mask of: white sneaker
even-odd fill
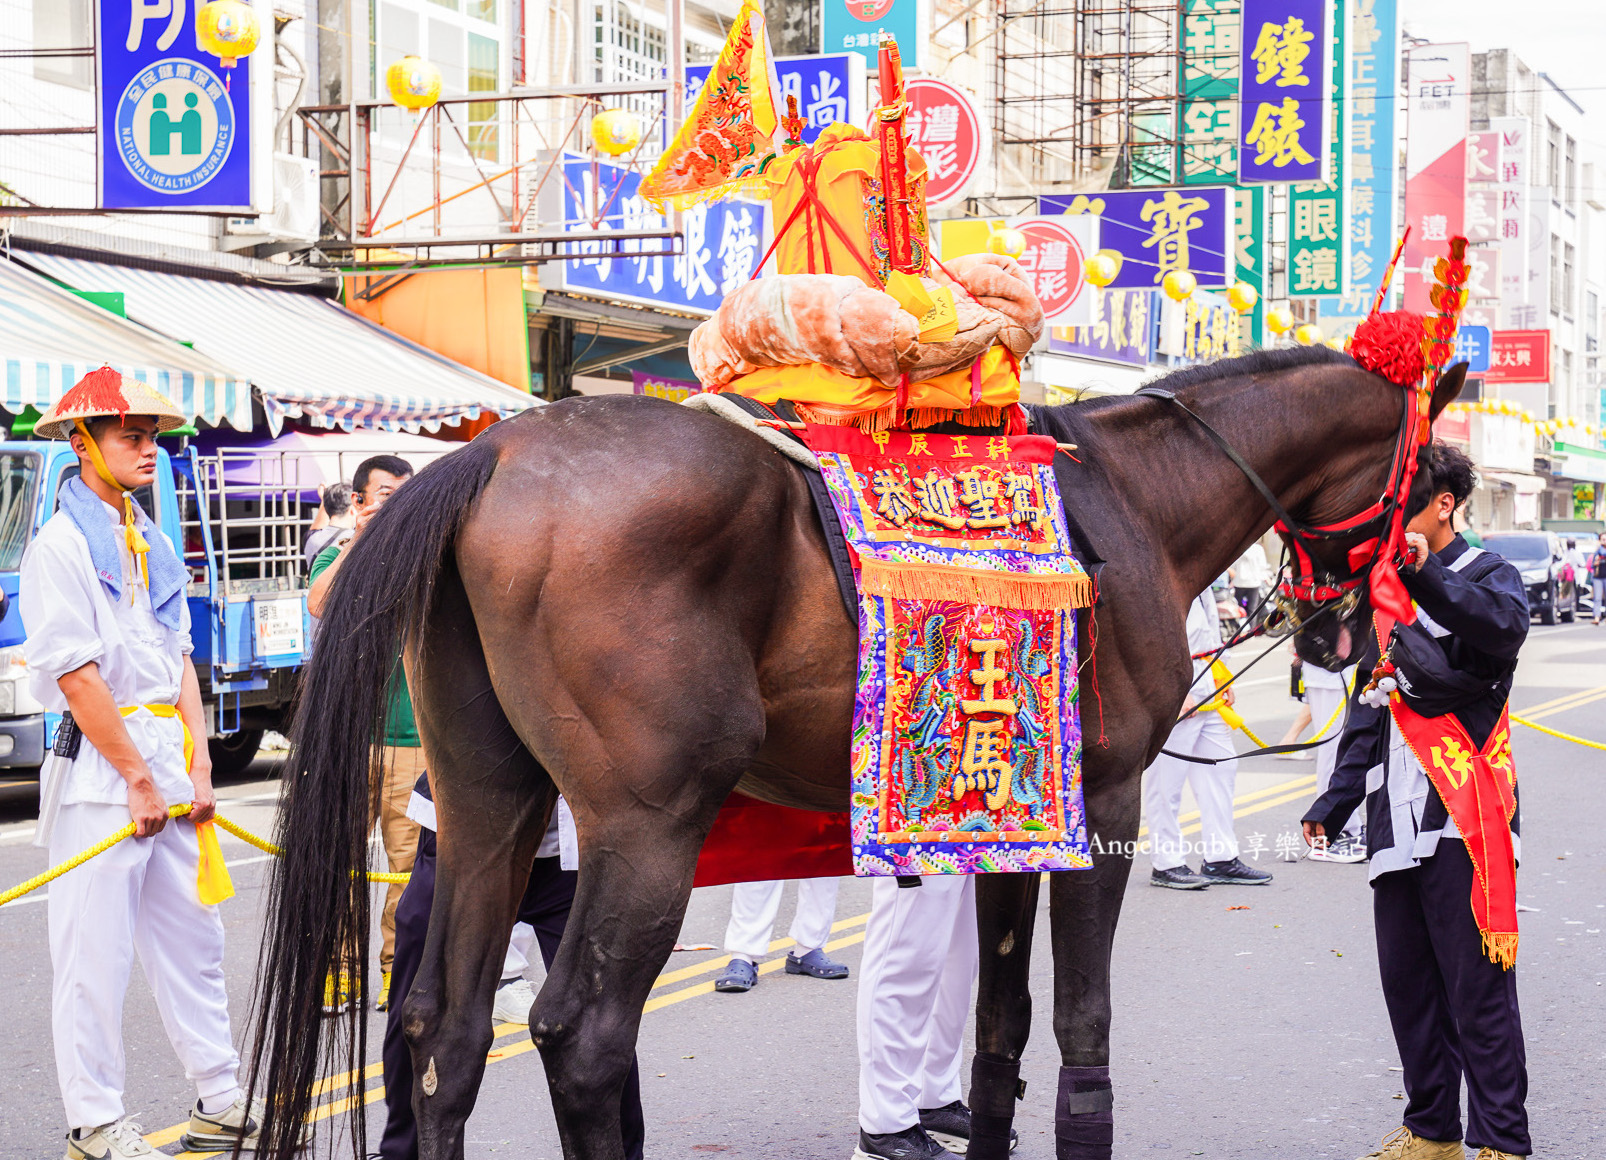
[[[143,1157],[155,1155],[154,1149],[144,1141],[141,1125],[126,1119],[102,1126],[81,1140],[68,1133],[66,1160],[122,1160],[133,1157]]]
[[[526,979],[521,978],[497,990],[493,1010],[493,1026],[507,1023],[528,1024],[535,997],[533,990]]]

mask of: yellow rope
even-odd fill
[[[0,894],[0,907],[47,884],[134,835],[136,826],[131,822],[88,849]],[[283,857],[282,849],[219,815],[215,815],[214,819],[218,826],[258,849],[276,857]],[[410,874],[370,872],[366,876],[370,882],[406,884],[410,879]],[[187,803],[168,807],[168,817],[180,817],[188,814],[192,807]]]
[[[1606,750],[1606,744],[1590,740],[1549,728],[1536,722],[1513,714],[1509,719],[1514,722],[1532,728],[1551,736],[1599,750]]]

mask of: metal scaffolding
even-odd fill
[[[1180,0],[1082,0],[1047,8],[1045,0],[996,0],[998,46],[995,55],[995,132],[1002,151],[1001,182],[1009,191],[1075,189],[1175,184],[1181,141],[1178,119],[1182,65],[1183,8]]]

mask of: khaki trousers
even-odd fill
[[[418,747],[388,747],[384,747],[384,775],[380,793],[377,819],[370,818],[370,827],[378,820],[390,873],[411,873],[417,852],[420,832],[420,825],[407,817],[406,812],[415,783],[425,769],[424,750]],[[383,972],[391,972],[395,946],[396,908],[405,887],[402,883],[389,883],[387,887],[381,919],[382,946],[379,966]]]

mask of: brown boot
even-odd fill
[[[1490,1147],[1482,1147],[1477,1154],[1475,1160],[1527,1160],[1526,1156],[1504,1152]]]
[[[1379,1149],[1367,1154],[1359,1160],[1464,1160],[1465,1152],[1461,1141],[1434,1141],[1416,1135],[1406,1127],[1402,1126],[1384,1138]]]

